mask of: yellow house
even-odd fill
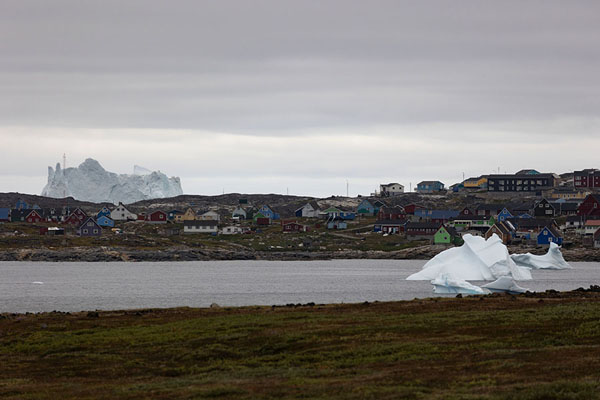
[[[470,178],[464,181],[464,188],[467,189],[479,189],[486,188],[488,180],[487,177],[481,176],[483,177],[475,178]]]
[[[196,213],[190,208],[188,208],[186,212],[182,214],[177,214],[175,217],[175,222],[179,222],[190,221],[196,220]]]

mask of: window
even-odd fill
[[[88,229],[83,229],[83,233],[86,234],[88,233]]]
[[[98,232],[97,228],[96,230],[95,228],[93,231],[94,234],[97,234]]]

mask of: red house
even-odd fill
[[[577,213],[578,216],[585,216],[583,217],[592,216],[600,216],[600,198],[598,195],[590,194],[585,199],[579,206]]]
[[[39,223],[43,221],[43,217],[35,210],[32,210],[27,216],[25,220],[28,223]]]
[[[150,223],[158,224],[162,224],[167,223],[167,214],[162,211],[158,210],[153,212],[146,216],[146,221]]]
[[[407,214],[414,215],[415,211],[419,209],[425,209],[425,207],[415,204],[411,204],[404,206],[405,213]]]
[[[459,216],[463,217],[466,216],[470,217],[476,215],[476,213],[469,208],[467,207],[465,207],[459,214]]]
[[[282,228],[283,232],[308,232],[309,230],[308,226],[300,224],[299,224],[294,221],[295,222],[289,222],[282,224]]]
[[[379,211],[377,218],[379,220],[398,220],[405,219],[406,215],[405,209],[400,206],[396,206],[392,207],[382,207]]]
[[[79,226],[87,218],[87,214],[79,208],[76,208],[75,210],[71,212],[64,222],[66,224]]]

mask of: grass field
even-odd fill
[[[350,399],[600,399],[600,293],[573,292],[564,294],[549,293],[532,296],[492,296],[346,305],[305,305],[299,306],[192,309],[161,309],[69,314],[59,313],[3,315],[0,321],[0,399],[130,399],[213,398],[236,399],[275,398]]]

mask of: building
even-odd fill
[[[586,217],[593,216],[600,216],[600,196],[592,194],[589,194],[579,206],[577,213],[577,215]]]
[[[280,214],[274,211],[273,208],[268,205],[264,205],[257,211],[265,217],[267,217],[271,219],[272,220],[279,220],[280,218]]]
[[[375,215],[375,208],[372,203],[368,200],[367,199],[363,199],[357,208],[357,214],[360,215],[367,216],[371,216]]]
[[[395,219],[391,219],[387,220],[378,220],[374,223],[374,227],[373,232],[381,232],[385,234],[398,234],[405,231],[405,227],[407,223],[407,220]]]
[[[497,222],[491,227],[487,231],[484,236],[486,240],[490,238],[494,233],[501,239],[504,244],[509,244],[512,240],[516,233],[514,225],[512,225],[510,221],[505,221],[503,222]]]
[[[544,196],[547,198],[561,200],[559,199],[570,200],[583,200],[586,196],[590,194],[590,190],[580,189],[575,189],[571,187],[557,187],[553,189],[544,192]]]
[[[478,177],[475,177],[469,178],[462,182],[462,188],[463,188],[467,190],[473,190],[486,189],[487,187],[488,180],[487,176],[482,176]]]
[[[288,221],[290,222],[282,223],[282,232],[308,232],[310,228],[306,225],[300,224],[295,221]]]
[[[233,219],[244,220],[246,219],[247,215],[246,211],[241,207],[239,205],[232,213],[232,217]]]
[[[423,181],[417,184],[417,186],[416,191],[423,194],[441,192],[440,191],[446,190],[444,189],[444,185],[442,182],[438,181]]]
[[[398,183],[390,183],[386,184],[380,184],[380,190],[379,195],[382,197],[390,197],[402,194],[404,193],[404,186]]]
[[[538,233],[537,238],[537,245],[548,245],[553,242],[560,246],[563,242],[563,238],[559,230],[555,228],[556,227],[552,226],[545,227]]]
[[[555,187],[557,184],[558,175],[550,173],[544,174],[516,174],[512,175],[508,174],[502,175],[488,175],[488,192],[537,192]]]
[[[543,199],[537,203],[534,207],[534,217],[543,217],[550,218],[555,216],[555,211],[554,207],[548,200],[544,199]]]
[[[242,227],[234,225],[224,227],[221,231],[221,234],[226,235],[231,235],[244,233]]]
[[[96,221],[99,226],[103,227],[107,227],[111,228],[115,225],[114,221],[107,216],[103,215],[103,216],[98,217]]]
[[[184,233],[201,233],[216,234],[218,231],[218,225],[217,221],[211,220],[187,220],[183,222],[184,224]]]
[[[445,244],[443,245],[460,244],[462,241],[462,239],[455,229],[449,226],[442,225],[436,232],[433,237],[433,244]]]
[[[96,218],[100,218],[101,216],[105,216],[110,217],[111,211],[108,207],[104,206],[98,211],[97,215],[96,213]]]
[[[347,229],[347,222],[341,217],[337,216],[337,217],[330,218],[327,222],[327,228],[329,229],[340,230]]]
[[[320,209],[318,205],[315,201],[312,201],[308,203],[294,211],[295,216],[301,218],[317,218],[319,215],[319,211]]]
[[[117,207],[113,210],[111,211],[110,218],[114,221],[133,221],[137,220],[137,216],[136,214],[131,212],[121,203],[119,203]]]
[[[10,222],[11,219],[10,218],[11,210],[8,208],[0,208],[0,222]]]
[[[497,217],[504,207],[503,205],[497,204],[479,204],[476,208],[476,215],[485,216],[490,216]]]
[[[393,220],[406,219],[406,212],[402,206],[395,206],[391,207],[385,206],[381,207],[377,215],[378,220]]]
[[[214,220],[220,222],[221,218],[220,214],[215,211],[211,210],[208,211],[200,213],[198,213],[196,219],[201,220]]]
[[[459,215],[451,220],[448,225],[454,228],[459,231],[464,231],[476,229],[481,230],[485,229],[485,231],[496,222],[494,218],[490,216],[472,215]]]
[[[423,209],[415,211],[413,220],[418,221],[428,221],[437,223],[442,224],[447,222],[454,218],[458,217],[460,212],[455,210],[426,210]]]
[[[176,214],[175,217],[175,222],[179,223],[187,221],[192,221],[196,220],[196,213],[192,208],[188,208],[185,213],[181,214]]]
[[[441,224],[432,222],[408,222],[405,227],[406,236],[408,240],[422,240],[424,239],[432,241],[435,234],[438,231]]]
[[[102,228],[95,222],[93,218],[89,217],[77,228],[77,235],[85,237],[96,237],[101,236],[102,232]]]
[[[145,221],[150,223],[157,224],[166,224],[168,219],[168,215],[164,212],[159,210],[156,210],[146,216]]]
[[[593,235],[600,227],[600,220],[590,220],[592,219],[585,221],[584,228],[584,234],[587,235]]]
[[[182,215],[183,213],[184,212],[176,209],[172,209],[174,210],[170,210],[167,214],[167,217],[169,221],[175,221],[177,215]]]
[[[42,216],[38,211],[39,210],[30,210],[30,211],[25,218],[25,222],[30,223],[37,223],[44,222],[44,220]]]
[[[574,182],[573,184],[575,188],[600,188],[600,170],[594,169],[586,169],[579,171],[574,171]]]

